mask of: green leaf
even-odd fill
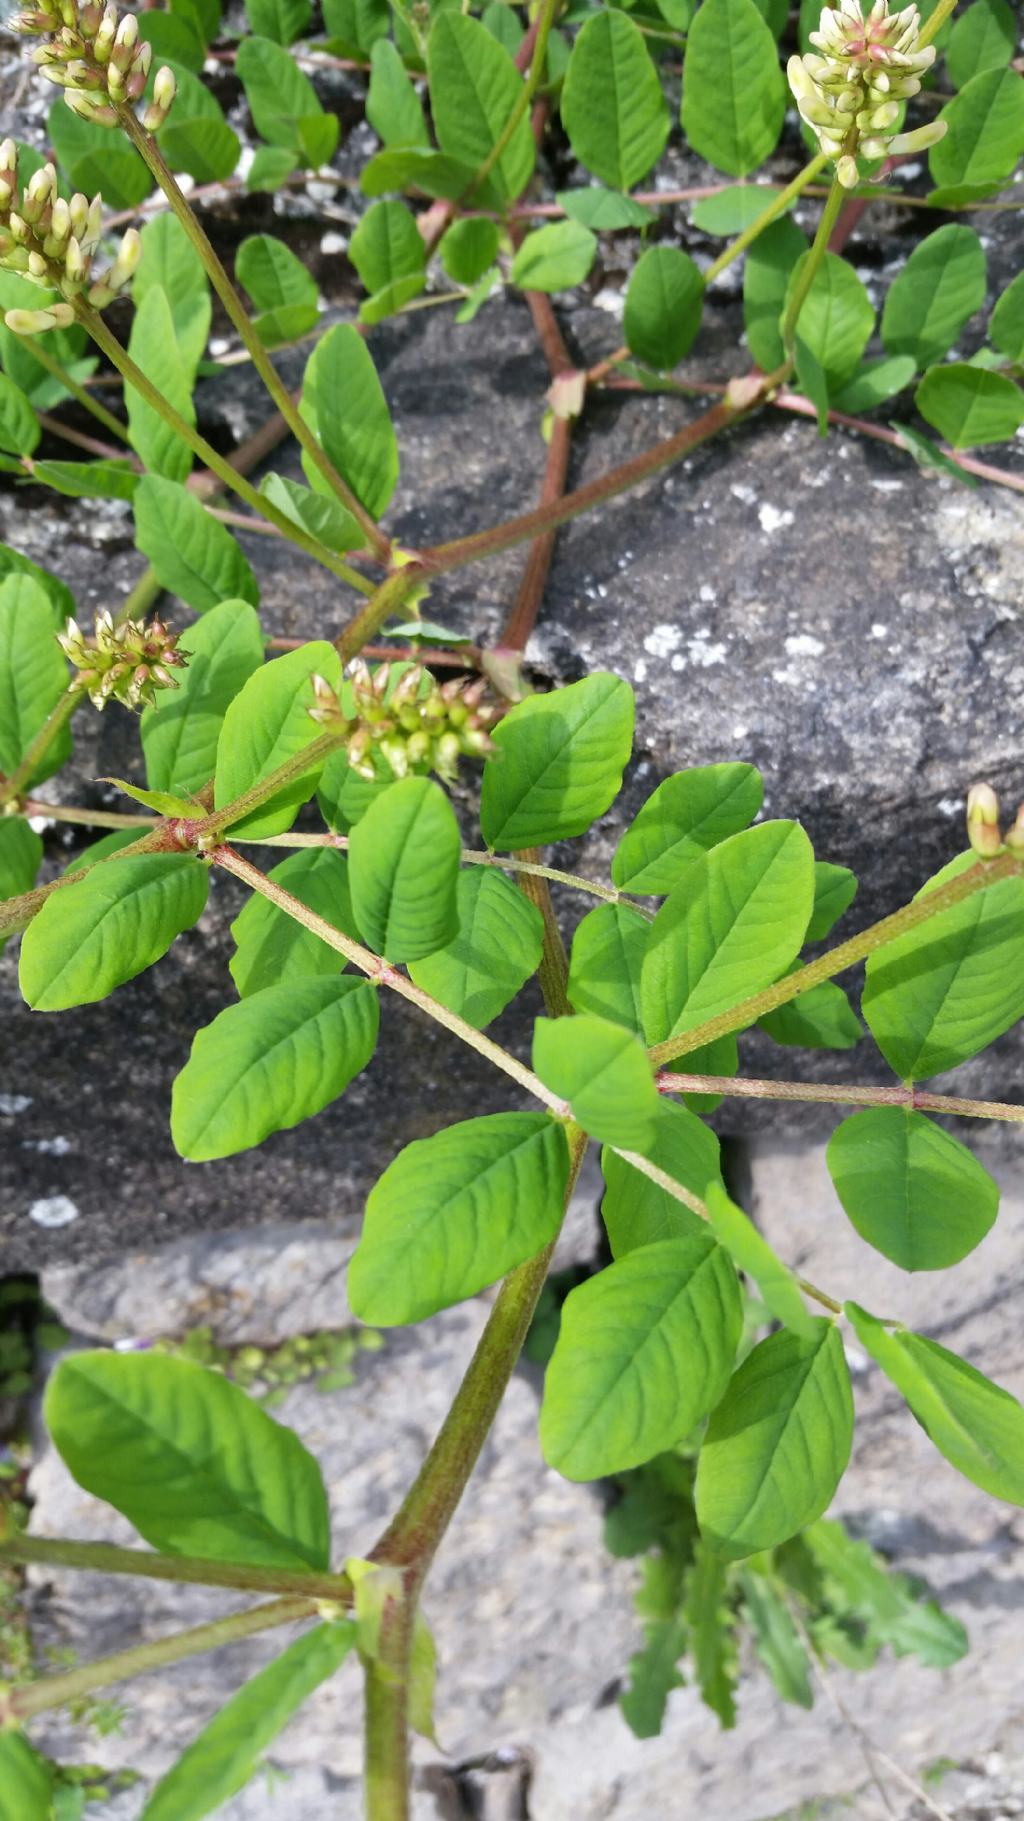
[[[808,1658],[785,1599],[772,1581],[762,1574],[743,1569],[739,1578],[743,1599],[742,1613],[753,1629],[757,1654],[783,1700],[810,1710],[813,1705],[813,1695],[810,1684]]]
[[[989,337],[994,347],[1016,364],[1024,364],[1024,270],[1002,292],[993,310],[989,326]]]
[[[165,296],[170,309],[176,339],[187,376],[193,379],[205,349],[211,321],[212,309],[206,272],[198,255],[174,214],[165,212],[152,218],[141,229],[142,254],[131,292],[136,306],[140,306],[152,289],[159,288]]]
[[[815,1317],[808,1335],[782,1329],[759,1343],[736,1372],[722,1400],[712,1412],[699,1457],[696,1484],[697,1515],[703,1537],[719,1555],[734,1559],[778,1546],[825,1512],[849,1461],[853,1434],[853,1402],[842,1342],[835,1323]]]
[[[92,462],[36,461],[32,464],[33,479],[67,497],[87,498],[132,499],[141,477],[128,460],[100,459]]]
[[[514,256],[510,274],[512,282],[525,290],[552,292],[570,288],[583,282],[593,265],[598,243],[595,235],[587,228],[572,220],[548,224],[527,234]]]
[[[12,570],[0,583],[0,772],[10,775],[23,759],[33,739],[67,690],[68,670],[55,636],[56,627],[51,596],[33,575]],[[44,753],[28,782],[29,789],[49,777],[65,763],[71,752],[71,734],[66,724]]]
[[[159,816],[176,817],[194,815],[197,807],[195,801],[160,789],[147,789],[137,786],[122,778],[110,776],[102,778],[97,781],[112,784],[123,794],[153,811]]]
[[[339,131],[338,119],[324,113],[312,84],[300,70],[287,50],[264,36],[244,36],[239,46],[236,63],[257,132],[270,145],[290,147],[302,154],[303,162],[316,167],[328,162],[336,149]]]
[[[916,391],[915,402],[922,415],[956,449],[974,448],[980,445],[1011,440],[1024,423],[1024,393],[1010,378],[964,362],[932,368],[924,377]]]
[[[456,200],[473,184],[474,168],[429,147],[408,146],[383,151],[375,155],[363,169],[359,184],[366,196],[375,197],[390,191],[414,191],[433,197]],[[476,199],[482,207],[496,200],[496,192],[489,179],[486,184],[480,186]]]
[[[802,945],[813,902],[814,875],[812,847],[802,828],[791,821],[766,822],[735,835],[692,862],[660,910],[652,927],[642,978],[642,997],[647,1041],[657,1043],[695,1027],[769,985],[790,965]]]
[[[744,1211],[727,1196],[716,1171],[716,1180],[710,1180],[705,1191],[709,1220],[716,1238],[730,1254],[736,1267],[755,1282],[770,1313],[795,1336],[805,1341],[818,1332],[816,1321],[808,1314],[792,1272],[782,1263]]]
[[[831,390],[846,381],[857,366],[874,328],[875,313],[863,283],[849,264],[837,255],[826,253],[799,315],[799,336],[824,371]],[[787,303],[799,283],[807,254],[794,267],[789,283]]]
[[[229,929],[237,948],[228,965],[240,997],[246,998],[268,987],[313,976],[338,974],[347,966],[344,955],[259,893],[254,892]],[[272,869],[267,877],[346,935],[358,939],[350,900],[346,857],[334,849],[325,847],[300,850]]]
[[[643,1031],[640,1004],[641,969],[650,927],[649,920],[625,904],[601,904],[583,918],[577,928],[572,943],[567,995],[574,1011],[594,1013],[638,1032]]]
[[[135,311],[128,347],[129,354],[165,400],[194,430],[196,421],[192,397],[192,378],[179,347],[169,302],[160,286],[152,286],[143,296]],[[125,386],[125,402],[132,444],[147,470],[171,481],[184,482],[192,468],[192,449],[153,406],[132,386]]]
[[[638,1739],[656,1738],[661,1732],[669,1695],[675,1689],[684,1686],[684,1679],[676,1665],[687,1647],[688,1637],[685,1621],[678,1612],[650,1621],[645,1626],[646,1642],[644,1648],[631,1657],[629,1665],[629,1685],[618,1697],[624,1720]],[[644,1564],[645,1573],[649,1572],[653,1565],[650,1559]]]
[[[353,911],[366,944],[392,962],[415,961],[453,943],[458,933],[457,887],[461,847],[458,825],[446,794],[434,780],[420,776],[401,779],[376,798],[352,832],[349,845],[350,881]]]
[[[245,0],[247,15],[252,33],[287,47],[307,33],[312,17],[311,0]]]
[[[655,369],[663,372],[677,365],[689,350],[701,325],[704,280],[692,257],[677,248],[660,244],[643,253],[633,270],[627,290],[624,319],[625,340],[632,353]]]
[[[433,124],[441,151],[474,171],[487,159],[501,137],[522,89],[522,79],[510,55],[478,20],[459,12],[446,10],[435,15],[426,49]],[[535,145],[527,111],[523,115],[489,175],[502,202],[517,198],[532,175],[535,161]]]
[[[230,1156],[259,1144],[274,1131],[289,1130],[336,1100],[371,1060],[377,1039],[379,1008],[377,994],[370,984],[343,976],[286,980],[228,1007],[195,1036],[188,1061],[175,1080],[172,1092],[171,1131],[178,1154],[195,1162]]]
[[[851,869],[816,859],[814,867],[814,904],[805,939],[808,943],[820,941],[829,934],[834,925],[849,907],[857,893],[857,881]]]
[[[605,1187],[601,1210],[613,1257],[617,1259],[641,1247],[706,1231],[700,1216],[608,1147],[602,1151],[601,1164]],[[667,1175],[701,1199],[709,1193],[709,1185],[721,1184],[720,1148],[718,1138],[691,1110],[662,1096],[655,1119],[654,1140],[645,1147],[645,1156]]]
[[[370,806],[396,779],[385,759],[378,755],[375,761],[375,776],[371,779],[361,776],[352,769],[347,752],[343,747],[331,755],[326,763],[317,788],[317,802],[328,828],[333,832],[346,833],[364,816]]]
[[[366,325],[372,325],[400,312],[424,290],[426,280],[424,272],[397,279],[365,300],[359,307],[359,321]]]
[[[797,334],[794,349],[796,373],[799,390],[814,407],[819,435],[824,438],[828,435],[830,402],[828,378],[817,357],[805,341]]]
[[[922,1080],[971,1058],[1024,1016],[1024,879],[1010,878],[979,892],[881,948],[868,959],[861,1010],[884,1057],[901,1080]],[[925,885],[918,899],[978,862],[971,852],[951,862]]]
[[[682,124],[690,144],[698,155],[729,175],[746,176],[771,154],[780,136],[786,105],[786,88],[773,35],[753,0],[704,0],[688,33],[684,66]]]
[[[937,469],[968,489],[977,488],[977,479],[954,462],[948,454],[921,432],[908,425],[893,421],[889,426],[897,432],[901,444],[920,467]]]
[[[49,1762],[41,1757],[20,1732],[9,1731],[0,1734],[0,1821],[50,1821],[54,1796],[53,1773]]]
[[[1005,68],[1013,57],[1018,35],[1018,27],[1008,0],[974,0],[954,23],[945,54],[946,67],[950,80],[956,88],[961,89],[979,72],[993,68]]]
[[[375,518],[386,509],[397,483],[399,467],[397,440],[372,356],[353,324],[337,324],[321,339],[307,363],[303,379],[301,412],[333,463],[364,506]],[[303,464],[309,484],[317,491],[327,492],[327,483],[304,454]]]
[[[841,1204],[859,1235],[905,1271],[940,1270],[958,1263],[982,1241],[996,1219],[999,1202],[998,1186],[962,1143],[919,1112],[894,1106],[865,1109],[844,1120],[833,1134],[827,1150],[828,1169]]]
[[[310,273],[283,241],[269,235],[253,235],[242,241],[236,255],[236,277],[250,296],[259,313],[254,320],[255,329],[268,348],[301,336],[317,324],[319,313],[317,286]]]
[[[96,869],[50,895],[27,929],[21,947],[19,975],[23,997],[34,1011],[53,1011],[98,1001],[163,957],[177,936],[196,922],[205,905],[208,888],[208,869],[191,855],[138,854]]]
[[[1015,1505],[1024,1505],[1024,1410],[1013,1396],[954,1354],[933,1341],[901,1328],[889,1329],[856,1303],[848,1302],[844,1310],[864,1348],[905,1398],[912,1412],[940,1453],[963,1475],[991,1495]]]
[[[545,1459],[571,1480],[587,1480],[626,1471],[679,1442],[720,1399],[730,1375],[741,1328],[741,1304],[735,1273],[726,1253],[704,1231],[633,1250],[572,1291],[563,1306],[560,1336],[547,1371],[541,1418],[541,1442]]]
[[[587,20],[576,38],[562,88],[561,105],[562,122],[576,158],[603,184],[614,190],[629,190],[642,179],[662,155],[670,129],[669,112],[656,71],[639,28],[619,10],[606,10]]]
[[[492,266],[497,256],[499,245],[499,235],[497,224],[483,217],[457,220],[445,231],[438,250],[445,272],[458,284],[473,285]]]
[[[494,739],[498,752],[484,770],[481,800],[481,827],[487,846],[508,852],[581,835],[614,801],[632,745],[634,702],[630,685],[609,673],[599,671],[584,680],[544,695],[532,695],[516,705],[495,728]]]
[[[142,716],[141,735],[149,784],[155,788],[180,792],[196,792],[214,775],[218,739],[224,715],[235,696],[263,661],[263,642],[256,611],[244,600],[228,600],[215,607],[181,635],[178,647],[189,656],[188,667],[178,673],[179,687],[175,692],[162,692]]]
[[[555,199],[569,218],[596,232],[649,227],[657,218],[655,212],[635,202],[633,198],[598,185],[558,192]]]
[[[185,15],[150,11],[139,20],[139,35],[141,40],[150,44],[158,67],[170,60],[194,73],[201,71],[205,56],[205,47],[199,33],[196,23]]]
[[[950,225],[931,233],[915,248],[887,294],[880,330],[888,354],[912,356],[919,370],[929,366],[949,351],[963,328],[984,302],[987,282],[986,257],[977,234],[966,226]]]
[[[175,77],[176,95],[171,117],[157,135],[159,147],[172,170],[186,172],[198,184],[224,181],[232,175],[238,162],[241,148],[238,136],[228,124],[214,95],[199,77],[180,64],[166,60]],[[103,128],[109,140],[111,130]]]
[[[561,1221],[568,1175],[568,1154],[562,1127],[542,1113],[504,1113],[462,1122],[406,1146],[370,1190],[361,1240],[349,1266],[348,1293],[352,1308],[363,1322],[387,1326],[418,1321],[475,1294],[539,1252],[554,1238]]]
[[[914,1580],[892,1571],[884,1559],[864,1541],[852,1539],[840,1522],[824,1519],[809,1527],[802,1540],[826,1581],[826,1596],[831,1604],[865,1621],[873,1637],[891,1646],[897,1655],[916,1654],[923,1663],[935,1668],[947,1667],[965,1656],[969,1643],[963,1626],[932,1601],[921,1598]]]
[[[40,838],[24,819],[16,817],[4,817],[0,822],[0,901],[28,892],[34,885],[43,854],[43,845]]]
[[[976,75],[941,110],[937,118],[947,126],[946,135],[929,150],[929,166],[934,183],[940,187],[1001,184],[1011,174],[1024,148],[1024,78],[1010,69],[991,68]]]
[[[448,945],[410,964],[409,971],[416,985],[480,1030],[486,1027],[511,1001],[540,964],[544,927],[539,911],[509,879],[491,868],[470,866],[461,870],[457,882],[458,933]]]
[[[215,808],[222,809],[314,743],[317,731],[308,714],[313,702],[312,675],[321,674],[336,691],[341,685],[341,667],[336,649],[325,641],[311,641],[298,649],[288,652],[255,670],[226,710],[218,741],[216,767]],[[312,795],[323,763],[322,755],[308,770],[277,791],[269,801],[241,816],[232,831],[255,839],[278,834],[290,828],[300,805]]]
[[[754,223],[782,193],[777,187],[759,183],[730,186],[695,203],[691,209],[691,219],[694,225],[702,231],[716,236],[731,237],[743,231]]]
[[[259,491],[293,522],[325,544],[327,548],[340,552],[360,547],[364,541],[364,533],[353,516],[344,508],[334,494],[316,492],[300,483],[274,473],[267,473],[262,478]]]
[[[0,449],[15,456],[30,456],[38,445],[42,433],[36,413],[28,399],[18,386],[4,373],[0,373]]]
[[[89,195],[101,190],[107,209],[134,210],[150,193],[154,184],[147,167],[139,155],[121,135],[84,119],[67,107],[61,98],[52,104],[47,116],[47,135],[71,189],[82,191]]]
[[[863,415],[908,387],[918,368],[912,355],[876,358],[862,362],[852,375],[832,396],[833,408],[852,415]]]
[[[620,840],[611,863],[611,879],[618,888],[644,894],[670,892],[688,865],[723,840],[747,827],[763,805],[763,780],[755,767],[740,762],[693,767],[669,777],[650,795]]]
[[[420,290],[425,282],[426,248],[411,211],[399,200],[374,202],[362,218],[349,244],[349,255],[366,290],[373,295],[402,280],[421,279]]]
[[[639,1039],[621,1026],[589,1013],[559,1018],[539,1018],[534,1022],[533,1067],[543,1083],[570,1103],[574,1117],[586,1132],[613,1146],[644,1152],[652,1142],[660,1100],[646,1053]]]
[[[690,1629],[690,1649],[696,1679],[704,1702],[719,1718],[723,1729],[732,1729],[736,1723],[735,1697],[738,1679],[738,1656],[735,1637],[736,1619],[732,1602],[732,1590],[727,1566],[712,1549],[700,1542],[694,1547],[694,1561],[686,1577],[685,1617]]]
[[[329,46],[336,43],[342,47],[342,55],[365,57],[378,40],[386,37],[389,27],[389,8],[386,0],[324,0],[323,11],[325,29],[329,34]]]
[[[221,1709],[154,1788],[139,1821],[200,1821],[245,1786],[258,1768],[262,1754],[317,1687],[336,1672],[355,1645],[356,1627],[350,1620],[318,1625],[294,1641],[285,1651],[244,1684],[241,1690]]]
[[[783,1045],[819,1049],[846,1050],[857,1044],[865,1034],[844,990],[834,981],[825,981],[760,1018],[757,1025],[776,1042]]]
[[[744,317],[747,340],[752,356],[765,372],[773,371],[782,363],[785,353],[779,324],[792,272],[808,247],[807,239],[792,220],[779,220],[763,230],[746,255],[743,282]]]
[[[60,1361],[49,1381],[44,1402],[45,1419],[54,1444],[78,1484],[122,1513],[154,1549],[214,1559],[322,1572],[330,1565],[329,1513],[319,1466],[290,1429],[281,1426],[221,1372],[156,1352],[123,1354],[105,1350],[77,1352]]]
[[[201,613],[229,598],[241,598],[256,606],[259,600],[258,585],[242,549],[227,528],[207,514],[198,499],[183,486],[155,475],[146,475],[133,496],[137,546],[154,567],[161,585]]]
[[[430,138],[421,103],[398,50],[388,37],[381,36],[374,41],[371,53],[371,72],[366,104],[366,118],[385,146],[399,148],[409,146],[430,147]]]
[[[298,153],[289,148],[273,146],[258,146],[245,179],[246,188],[251,191],[277,192],[291,175],[300,161]]]

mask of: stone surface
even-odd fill
[[[623,824],[664,774],[685,764],[743,755],[764,767],[770,814],[801,814],[821,854],[854,865],[864,884],[845,929],[897,904],[960,845],[964,787],[984,773],[1011,797],[1019,790],[1019,714],[1024,668],[1017,620],[1024,539],[1013,500],[993,489],[969,495],[885,449],[839,434],[823,445],[805,422],[754,423],[561,536],[543,617],[529,649],[538,681],[571,679],[603,665],[630,677],[638,693],[638,748],[620,806],[561,860],[600,877]],[[6,1005],[0,1091],[22,1109],[0,1117],[8,1138],[0,1165],[0,1230],[11,1269],[151,1245],[187,1232],[320,1215],[351,1235],[368,1183],[402,1143],[457,1116],[516,1104],[516,1095],[405,1006],[389,1005],[376,1062],[343,1101],[297,1133],[278,1135],[258,1152],[199,1170],[176,1159],[165,1130],[169,1088],[195,1030],[232,997],[225,964],[225,926],[240,901],[233,882],[217,880],[206,915],[163,963],[102,1006],[33,1017],[16,1001],[14,944],[2,963]],[[393,516],[399,535],[413,543],[513,513],[532,500],[539,457],[538,403],[546,381],[524,308],[495,303],[452,342],[435,311],[384,329],[375,343],[403,449],[403,482]],[[137,571],[125,513],[67,513],[56,547],[51,504],[19,493],[15,527],[9,495],[0,497],[0,530],[76,583],[85,609],[120,594]],[[248,540],[262,580],[266,629],[290,635],[335,632],[347,609],[331,579],[296,565],[272,540]],[[578,440],[573,480],[587,479],[681,424],[694,407],[680,400],[601,401]],[[431,611],[480,641],[494,641],[514,592],[519,557],[514,553],[438,583]],[[83,721],[79,759],[55,786],[58,794],[109,805],[111,790],[88,779],[132,770],[131,722],[113,712]],[[1013,1038],[961,1074],[965,1090],[1016,1097],[1024,1091],[1020,1044]],[[822,1130],[827,1115],[726,1104],[722,1129]],[[868,1044],[851,1054],[797,1059],[811,1076],[886,1079]],[[590,355],[608,346],[615,328],[601,312],[574,311],[569,330]],[[495,1034],[522,1051],[539,1001],[531,990]],[[78,1215],[59,1228],[40,1225],[37,1203],[68,1198]],[[792,1060],[751,1039],[749,1066],[789,1073]],[[578,896],[559,905],[568,930],[585,906]],[[54,862],[72,852],[66,832],[49,837]]]
[[[627,1731],[613,1699],[637,1637],[630,1601],[634,1568],[603,1553],[600,1489],[569,1485],[543,1466],[536,1443],[536,1373],[517,1374],[429,1585],[427,1606],[441,1656],[437,1727],[444,1754],[420,1744],[416,1821],[509,1821],[551,1821],[642,1821],[699,1813],[714,1821],[766,1821],[819,1798],[853,1797],[853,1814],[873,1816],[861,1734],[915,1779],[939,1758],[974,1766],[973,1796],[948,1811],[966,1821],[991,1821],[1003,1810],[979,1807],[989,1751],[999,1746],[1003,1790],[1024,1779],[1024,1710],[1019,1699],[1019,1617],[1024,1556],[1024,1515],[989,1499],[942,1462],[879,1372],[851,1345],[858,1422],[854,1460],[834,1507],[902,1569],[919,1575],[969,1628],[971,1654],[944,1673],[886,1659],[865,1675],[833,1672],[829,1682],[850,1718],[839,1720],[825,1690],[811,1713],[782,1706],[753,1661],[746,1662],[737,1730],[726,1736],[690,1688],[673,1694],[664,1735],[641,1743]],[[759,1139],[749,1147],[750,1205],[775,1248],[821,1287],[918,1325],[1018,1394],[1024,1396],[1024,1348],[1015,1314],[1024,1285],[1018,1240],[1024,1199],[1009,1173],[999,1222],[976,1252],[950,1273],[908,1279],[861,1243],[838,1207],[820,1153]],[[359,1356],[356,1385],[328,1395],[300,1385],[279,1409],[321,1461],[333,1510],[337,1553],[364,1551],[380,1531],[440,1422],[487,1311],[478,1300],[412,1329],[389,1334],[382,1352]],[[237,1681],[262,1663],[273,1646],[265,1637],[143,1680],[124,1692],[128,1718],[118,1738],[85,1741],[61,1722],[41,1722],[37,1736],[51,1749],[157,1774]],[[356,1821],[359,1811],[356,1673],[347,1669],[274,1744],[269,1762],[295,1782],[255,1785],[224,1813],[226,1821],[268,1821],[282,1813]],[[32,1572],[31,1616],[39,1642],[94,1655],[224,1611],[231,1596],[38,1569]],[[131,1541],[130,1528],[75,1488],[51,1449],[43,1449],[32,1480],[36,1532]],[[276,1301],[274,1254],[250,1236],[248,1320],[291,1323]],[[81,1283],[52,1271],[46,1284],[65,1317],[83,1312]],[[107,1321],[136,1328],[127,1280]],[[137,1821],[138,1795],[110,1812],[109,1821]],[[314,1235],[303,1233],[313,1283],[320,1281]],[[153,1308],[141,1268],[135,1275],[138,1310]],[[897,1780],[892,1812],[906,1816],[910,1800]],[[61,1281],[77,1300],[61,1304]]]

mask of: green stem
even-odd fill
[[[160,825],[162,818],[144,814],[128,814],[98,810],[85,807],[50,803],[43,799],[29,797],[22,799],[17,813],[23,817],[42,816],[54,821],[91,827],[102,827],[110,829],[130,828],[153,829]]]
[[[958,0],[938,0],[936,7],[918,35],[917,48],[924,47],[934,39],[954,10]]]
[[[831,234],[846,195],[837,178],[834,178],[819,223],[813,244],[802,265],[797,283],[787,306],[782,328],[782,337],[789,366],[793,364],[797,328],[801,312],[825,256]]]
[[[197,840],[205,849],[219,839],[230,826],[267,802],[285,786],[317,769],[340,745],[340,736],[330,732],[325,732],[231,802],[195,822],[183,821],[182,836],[186,846]]]
[[[25,337],[22,343],[37,362],[85,409],[112,434],[127,445],[130,441],[128,428],[80,384],[72,378],[38,337]]]
[[[352,1587],[346,1575],[316,1574],[156,1553],[106,1544],[14,1534],[0,1540],[0,1561],[21,1565],[38,1564],[166,1581],[279,1594],[300,1595],[307,1600],[324,1600],[349,1603]]]
[[[364,1721],[365,1756],[364,1777],[366,1821],[409,1821],[411,1770],[409,1750],[409,1691],[413,1630],[415,1622],[415,1600],[404,1595],[387,1601],[382,1615],[377,1656],[364,1659],[365,1698]]]
[[[807,164],[772,201],[761,214],[726,247],[711,264],[704,275],[705,288],[711,285],[717,277],[733,263],[771,223],[780,217],[830,162],[825,154],[819,154]]]
[[[394,571],[371,595],[364,608],[352,618],[334,642],[344,665],[351,661],[374,636],[387,619],[403,605],[413,591],[423,583],[422,573],[418,565],[410,565]]]
[[[109,330],[99,313],[79,298],[76,303],[76,313],[92,338],[115,367],[167,424],[175,431],[227,488],[244,500],[256,513],[276,526],[282,535],[316,561],[363,594],[373,593],[373,585],[320,542],[297,526],[281,511],[263,496],[168,403]]]
[[[176,182],[154,139],[144,129],[127,103],[118,110],[122,128],[148,166],[205,267],[219,299],[247,349],[261,380],[300,444],[338,499],[360,526],[377,557],[386,562],[390,555],[390,542],[334,466],[287,391],[204,230]]]
[[[317,1608],[315,1600],[296,1596],[273,1601],[204,1625],[122,1651],[67,1672],[16,1687],[0,1696],[0,1728],[6,1722],[20,1723],[50,1709],[60,1707],[110,1685],[192,1657],[263,1631],[315,1616]]]
[[[893,1106],[943,1114],[1024,1123],[1024,1105],[970,1099],[931,1093],[912,1084],[887,1087],[836,1085],[790,1081],[688,1074],[670,1071],[658,1076],[657,1085],[665,1093],[707,1093],[736,1097],[812,1103],[863,1106]]]
[[[0,781],[0,806],[17,801],[30,785],[35,773],[53,741],[72,716],[83,698],[82,692],[69,692],[61,697],[30,743],[19,763],[8,777]],[[161,586],[152,567],[147,568],[114,615],[116,623],[145,615],[161,593]]]
[[[496,141],[476,172],[460,201],[467,202],[486,180],[506,150],[529,107],[540,83],[544,71],[550,34],[555,16],[561,6],[561,0],[542,0],[529,69],[512,109]]]
[[[542,952],[538,975],[545,1004],[549,1017],[569,1016],[572,1010],[567,993],[569,966],[563,939],[555,915],[548,885],[551,869],[542,869],[533,858],[519,874],[519,890],[540,912],[544,930]],[[539,850],[526,850],[535,856]]]
[[[212,862],[234,875],[339,952],[372,981],[387,986],[427,1013],[561,1118],[567,1115],[566,1104],[546,1087],[535,1074],[494,1041],[416,986],[410,979],[360,943],[353,940],[261,872],[229,846],[220,846],[210,853]]]
[[[991,861],[981,861],[945,884],[925,894],[810,963],[734,1007],[652,1047],[648,1052],[653,1063],[659,1067],[724,1035],[747,1028],[764,1015],[871,955],[878,949],[981,891],[1012,877],[1024,877],[1024,863],[1007,854]]]

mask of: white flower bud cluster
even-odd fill
[[[488,731],[499,713],[497,705],[485,701],[486,681],[457,679],[439,686],[421,666],[412,666],[393,684],[391,666],[383,663],[373,674],[359,658],[349,666],[347,678],[355,702],[352,714],[346,715],[333,688],[320,676],[313,677],[314,705],[309,711],[312,719],[345,737],[349,764],[358,775],[371,780],[377,776],[375,758],[379,753],[397,778],[435,771],[448,782],[455,782],[460,756],[486,757],[494,748]]]
[[[116,624],[108,610],[96,614],[93,641],[88,642],[77,623],[69,618],[64,634],[58,635],[58,644],[77,671],[69,686],[69,692],[86,691],[95,707],[102,710],[109,700],[118,700],[133,710],[154,702],[157,690],[179,687],[172,670],[187,665],[187,656],[176,648],[179,635],[171,633],[163,622],[155,618],[148,626],[131,618]]]
[[[913,131],[894,135],[901,102],[919,93],[922,75],[935,60],[935,46],[918,47],[921,25],[918,5],[910,4],[891,14],[887,0],[874,0],[866,17],[860,0],[837,0],[822,11],[818,30],[808,35],[818,51],[790,58],[786,73],[802,119],[813,129],[822,151],[836,162],[836,174],[843,187],[852,188],[859,182],[857,155],[873,160],[888,155],[921,151],[937,142],[947,130],[944,122],[935,121]]]
[[[59,292],[61,301],[48,302],[41,310],[10,310],[4,320],[15,333],[31,334],[69,325],[74,319],[73,299],[82,295],[93,307],[103,308],[126,287],[135,272],[142,251],[139,233],[130,228],[123,237],[113,263],[102,277],[93,277],[93,263],[102,235],[102,200],[98,194],[91,201],[78,192],[69,201],[59,196],[56,169],[49,163],[38,169],[25,186],[19,186],[17,145],[9,139],[0,143],[0,267],[16,272],[45,289]]]
[[[10,29],[22,35],[46,37],[47,41],[32,54],[44,78],[63,88],[66,103],[82,117],[102,126],[118,125],[118,107],[133,106],[143,98],[153,57],[150,44],[140,39],[137,17],[129,13],[120,18],[113,0],[39,0],[37,5],[17,13],[9,21]],[[174,99],[175,83],[172,71],[163,66],[155,78],[153,99],[142,119],[147,131],[155,132],[164,124]]]

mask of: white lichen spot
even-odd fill
[[[732,733],[733,740],[741,741],[748,736],[749,730],[745,725],[740,725],[733,728]]]
[[[333,228],[323,233],[320,240],[320,250],[323,255],[330,257],[344,252],[347,244],[346,237]]]
[[[949,818],[958,817],[963,813],[965,806],[965,798],[954,798],[944,797],[938,800],[937,806],[940,813]]]
[[[707,668],[725,662],[727,646],[722,642],[707,643],[707,633],[688,642],[688,650],[690,661],[699,667]]]
[[[756,503],[756,491],[746,483],[732,483],[729,492],[743,504],[752,505]]]
[[[799,671],[791,667],[772,671],[772,681],[781,686],[796,688],[800,686],[801,676]]]
[[[668,657],[677,650],[682,641],[682,634],[677,626],[666,623],[662,623],[653,627],[650,633],[643,640],[644,649],[652,656],[660,658]]]
[[[873,488],[884,493],[896,493],[903,490],[903,481],[896,478],[873,478],[870,483]]]
[[[672,656],[670,663],[671,669],[676,672],[682,671],[686,665],[686,660],[681,653],[677,653]]]
[[[33,1103],[32,1097],[21,1094],[0,1093],[0,1115],[15,1116],[27,1110]]]
[[[624,312],[625,304],[625,297],[623,292],[604,287],[593,297],[592,302],[595,307],[616,318],[621,318]]]
[[[35,833],[40,834],[56,826],[54,819],[41,815],[35,815],[27,818],[30,829]]]
[[[79,1208],[67,1196],[58,1195],[39,1199],[33,1202],[29,1209],[29,1218],[37,1224],[46,1228],[61,1228],[72,1223],[79,1218]]]
[[[45,1155],[62,1156],[67,1155],[72,1149],[71,1140],[61,1135],[55,1137],[27,1143],[25,1148],[31,1149]]]
[[[637,659],[634,669],[634,681],[638,683],[645,682],[647,675],[647,665],[645,659]]]
[[[826,648],[823,642],[809,634],[802,634],[789,637],[785,641],[785,648],[788,654],[793,657],[814,657],[822,655]]]
[[[870,634],[873,639],[880,640],[887,638],[889,629],[885,624],[878,622],[874,622],[870,629]]]
[[[717,598],[716,591],[711,585],[705,583],[700,586],[699,593],[699,598],[702,603],[707,604],[711,604],[715,602]]]
[[[758,516],[763,531],[769,535],[780,529],[786,528],[794,523],[794,515],[792,511],[787,509],[779,509],[767,502],[759,507]]]

